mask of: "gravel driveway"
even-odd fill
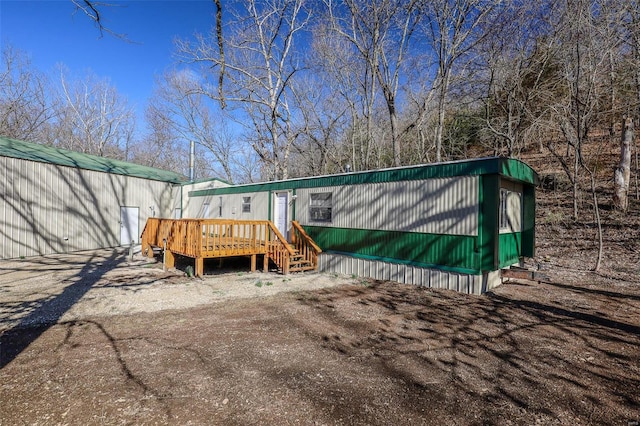
[[[229,300],[273,295],[278,293],[331,287],[355,282],[354,278],[312,272],[284,275],[277,273],[249,272],[249,263],[241,260],[228,260],[232,267],[218,268],[218,261],[211,261],[203,278],[189,278],[180,269],[164,272],[161,262],[141,256],[138,248],[132,259],[126,249],[101,250],[0,262],[0,331],[15,327],[27,327],[64,321],[79,320],[89,318],[187,308]]]

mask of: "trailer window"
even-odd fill
[[[251,197],[243,197],[242,210],[243,213],[250,213],[251,211]]]
[[[310,221],[315,222],[332,222],[332,192],[324,192],[322,193],[310,193],[310,204],[309,217]]]
[[[499,228],[500,232],[521,232],[521,193],[503,188],[500,188]]]

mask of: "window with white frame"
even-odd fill
[[[499,226],[500,230],[504,230],[509,228],[508,221],[508,207],[507,209],[508,201],[508,190],[504,188],[500,188],[500,199],[499,222]]]
[[[332,192],[323,192],[321,193],[310,193],[310,199],[309,220],[312,222],[332,222]]]
[[[251,211],[251,197],[241,197],[243,198],[242,207],[242,213],[250,213]]]
[[[521,193],[517,191],[512,191],[506,188],[500,188],[500,195],[499,220],[499,230],[504,233],[517,232],[521,232]]]

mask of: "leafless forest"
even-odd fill
[[[76,80],[62,67],[54,76],[35,69],[19,46],[3,46],[0,80],[0,135],[187,173],[189,140],[198,144],[197,177],[217,177],[236,183],[380,168],[490,155],[502,155],[520,158],[528,153],[544,157],[543,164],[556,172],[543,176],[546,185],[564,182],[573,202],[573,218],[577,220],[582,200],[598,205],[596,188],[607,187],[612,195],[610,202],[623,212],[629,208],[627,196],[638,197],[638,155],[634,127],[640,112],[640,6],[636,0],[573,0],[529,2],[496,0],[334,0],[280,0],[236,2],[212,1],[211,31],[175,42],[175,64],[157,83],[142,123],[126,100],[103,76],[90,75]],[[110,13],[107,3],[71,1],[109,37],[125,37],[101,26],[101,17]]]

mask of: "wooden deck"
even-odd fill
[[[282,273],[317,269],[319,254],[321,250],[308,236],[297,222],[293,222],[292,243],[288,243],[272,222],[266,221],[209,219],[175,219],[149,218],[142,234],[142,252],[149,256],[153,256],[153,247],[162,248],[165,252],[165,262],[167,267],[175,267],[175,254],[195,259],[195,276],[202,276],[204,259],[243,256],[249,256],[251,260],[251,270],[256,271],[257,255],[263,255],[263,268],[267,272],[270,260],[274,262]]]

